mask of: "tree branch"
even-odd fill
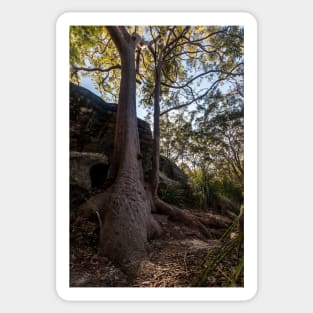
[[[173,110],[179,109],[190,105],[195,102],[201,99],[205,96],[212,90],[215,88],[218,83],[227,79],[227,77],[226,77],[218,80],[213,83],[210,88],[207,89],[204,93],[190,101],[186,103],[170,108],[160,113],[160,117],[161,116]]]
[[[121,51],[125,49],[126,47],[126,43],[125,32],[127,32],[125,28],[121,26],[106,26],[106,28],[116,46],[119,51]],[[127,34],[129,35],[128,32]]]
[[[93,68],[82,67],[72,66],[76,73],[78,71],[95,72],[101,72],[105,73],[115,69],[121,69],[121,65],[117,64],[119,65],[114,65],[110,67],[105,69],[97,67]]]
[[[129,41],[131,36],[130,35],[126,29],[125,26],[118,26],[118,28],[126,41]]]
[[[184,84],[179,86],[170,85],[163,82],[161,84],[169,88],[180,89],[186,87],[192,82],[197,79],[208,74],[212,73],[216,73],[225,74],[229,77],[230,76],[238,76],[244,74],[242,73],[234,73],[233,71],[238,67],[241,65],[243,65],[243,63],[239,63],[229,72],[224,71],[220,70],[210,70],[202,73],[194,77]]]

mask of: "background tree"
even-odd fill
[[[143,54],[137,54],[137,64],[140,64],[140,58],[142,56],[146,74],[140,76],[146,80],[142,91],[143,95],[143,102],[151,102],[152,94],[154,101],[154,117],[153,121],[154,129],[154,149],[152,167],[152,175],[151,180],[153,197],[157,198],[159,173],[160,129],[160,104],[163,98],[167,98],[167,103],[171,104],[163,113],[164,114],[176,109],[185,108],[193,103],[198,102],[210,93],[212,95],[220,83],[232,78],[242,75],[241,63],[242,39],[242,33],[240,28],[220,27],[163,27],[149,27],[149,34],[152,39],[147,46],[153,57]],[[212,80],[209,87],[200,96],[196,96],[197,88],[194,88],[194,84],[200,85],[203,78],[211,78]],[[177,125],[180,130],[175,139],[178,146],[186,133],[184,129],[187,124],[180,127],[181,123]],[[172,104],[183,99],[184,97],[189,99],[187,103],[173,106]],[[184,162],[185,150],[181,144],[182,149],[179,154],[182,165]],[[184,146],[188,140],[185,135],[184,142]],[[225,47],[231,47],[231,49],[225,49]],[[154,76],[148,74],[154,72]],[[236,61],[240,62],[238,65]]]
[[[104,205],[101,250],[113,260],[118,262],[128,273],[134,274],[146,254],[147,238],[159,229],[151,214],[151,207],[155,206],[161,212],[200,229],[203,234],[208,234],[206,221],[201,220],[161,201],[158,196],[159,150],[166,151],[167,155],[191,173],[201,170],[205,179],[202,190],[206,195],[210,192],[207,182],[208,173],[215,169],[217,175],[226,166],[230,173],[240,179],[243,167],[241,136],[243,124],[238,123],[239,119],[231,118],[243,104],[243,31],[240,27],[230,26],[221,27],[213,26],[186,27],[182,26],[163,27],[84,27],[76,26],[71,28],[70,36],[71,52],[70,66],[71,80],[78,83],[84,75],[90,76],[105,100],[113,101],[118,98],[114,151],[114,157],[110,169],[108,178],[112,185],[101,197]],[[144,186],[139,146],[136,112],[136,82],[139,90],[138,98],[154,116],[154,147],[153,170],[151,181],[152,187],[145,190]],[[205,197],[204,209],[208,203]],[[159,127],[166,125],[166,130]]]

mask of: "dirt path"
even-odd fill
[[[152,246],[153,251],[150,255],[150,260],[144,263],[139,277],[134,282],[134,287],[185,287],[190,285],[193,277],[199,271],[198,261],[202,259],[207,253],[210,248],[216,244],[216,240],[211,240],[206,242],[198,239],[185,239],[181,240],[176,240],[166,241],[162,240],[154,242]]]
[[[156,217],[163,229],[163,233],[161,237],[151,242],[149,252],[149,260],[143,262],[139,276],[131,283],[128,282],[125,275],[108,259],[97,255],[98,232],[96,221],[86,220],[77,225],[71,227],[70,283],[70,287],[170,287],[188,287],[199,273],[199,264],[207,254],[210,249],[218,243],[217,238],[207,239],[200,233],[185,226],[169,221],[166,216],[160,215]],[[213,283],[219,285],[218,281],[222,281],[223,277],[217,273],[221,277],[215,277]]]

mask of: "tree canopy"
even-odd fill
[[[244,75],[243,28],[238,26],[73,26],[70,29],[70,80],[78,84],[86,76],[92,80],[104,100],[117,103],[113,156],[106,179],[105,188],[84,205],[88,206],[96,201],[99,205],[101,225],[100,248],[104,255],[120,265],[130,278],[134,278],[140,269],[143,261],[147,256],[148,240],[160,235],[161,227],[152,212],[167,215],[173,219],[196,229],[204,236],[208,238],[213,235],[207,226],[213,223],[205,217],[201,217],[182,210],[177,207],[186,203],[181,198],[188,198],[190,209],[195,208],[205,210],[211,207],[218,211],[231,210],[243,215],[242,203],[243,191],[243,127],[244,103],[243,80]],[[146,119],[153,124],[153,147],[151,176],[149,181],[144,181],[135,106],[139,103],[147,111]],[[181,167],[188,175],[190,181],[171,190],[170,197],[160,190],[160,153]],[[214,224],[222,225],[214,219]],[[242,240],[240,234],[238,244]]]
[[[141,41],[136,50],[137,100],[147,113],[146,119],[152,121],[152,114],[154,110],[153,101],[156,79],[155,71],[160,66],[160,94],[159,99],[160,113],[160,139],[161,152],[171,159],[192,169],[210,165],[211,170],[228,172],[232,179],[242,181],[243,173],[243,85],[244,69],[243,40],[244,36],[242,26],[130,26],[126,28],[130,33],[134,32],[141,36]],[[121,69],[119,54],[106,28],[101,26],[72,26],[70,30],[70,80],[77,83],[85,76],[90,77],[103,98],[110,102],[117,102]]]

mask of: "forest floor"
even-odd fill
[[[82,219],[78,224],[71,225],[70,268],[70,287],[190,287],[200,274],[203,269],[201,264],[208,254],[213,249],[217,251],[220,244],[219,239],[227,229],[213,229],[211,239],[206,238],[198,231],[180,223],[171,221],[167,216],[155,214],[155,217],[161,225],[163,232],[160,238],[150,241],[149,259],[144,262],[138,275],[135,280],[130,283],[122,271],[108,259],[97,254],[97,248],[99,237],[99,227],[96,219]],[[205,286],[212,287],[223,287],[231,275],[231,271],[236,265],[238,261],[238,255],[234,252],[227,257],[207,279]],[[199,211],[195,215],[206,217],[208,216],[220,219],[227,223],[231,223],[230,219],[221,215]]]

